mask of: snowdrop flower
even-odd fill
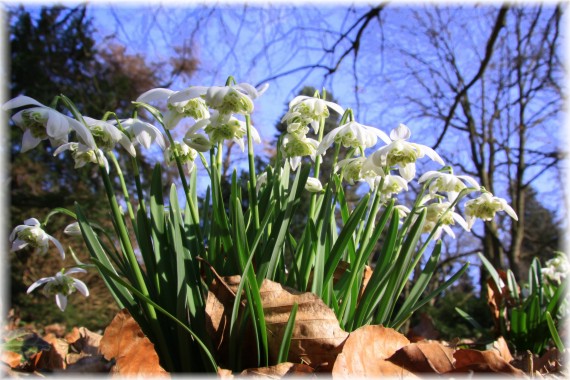
[[[425,221],[422,232],[427,233],[431,232],[436,226],[441,219],[441,224],[439,225],[434,233],[433,238],[436,240],[440,238],[442,231],[444,231],[454,239],[455,235],[450,226],[455,224],[456,222],[466,230],[469,230],[467,223],[460,215],[453,211],[453,208],[449,209],[451,202],[435,202],[437,203],[432,203],[426,206],[427,212]]]
[[[120,123],[130,137],[148,149],[149,149],[151,144],[156,141],[162,150],[166,149],[166,144],[163,136],[159,129],[147,122],[138,119],[128,118],[130,119],[120,120]],[[117,121],[112,121],[109,123],[114,125]]]
[[[354,158],[350,158],[339,161],[334,171],[341,170],[344,179],[351,185],[353,185],[357,182],[367,182],[372,190],[377,186],[381,179],[385,174],[382,168],[376,166],[369,163],[365,157],[358,157]]]
[[[335,103],[318,98],[306,96],[297,96],[289,103],[289,112],[286,113],[282,119],[282,123],[286,120],[287,124],[298,123],[303,126],[310,124],[317,135],[319,131],[319,122],[320,118],[326,118],[330,116],[329,108],[341,115],[344,113],[344,109]]]
[[[208,135],[210,139],[211,144],[216,144],[225,140],[232,140],[238,144],[243,152],[245,150],[244,137],[247,132],[247,128],[246,123],[237,119],[229,114],[224,114],[214,111],[209,119],[200,120],[196,123],[187,131],[187,136],[195,135],[194,134],[197,130],[203,128]],[[261,141],[259,134],[255,128],[250,125],[250,129],[252,136],[252,141],[258,143],[262,142]]]
[[[211,108],[216,110],[221,113],[232,114],[236,113],[241,114],[251,114],[254,108],[253,101],[264,93],[268,87],[268,84],[264,84],[258,89],[247,83],[242,83],[230,86],[213,86],[208,88],[205,97],[206,102]]]
[[[545,266],[541,270],[542,276],[549,282],[555,285],[560,285],[567,276],[570,269],[568,261],[566,257],[563,253],[558,252],[555,258],[546,261]]]
[[[371,157],[375,164],[382,167],[388,166],[391,167],[396,166],[399,170],[399,174],[408,181],[414,178],[416,170],[415,161],[425,155],[444,166],[444,163],[440,156],[432,149],[424,145],[412,143],[406,141],[411,135],[409,128],[401,123],[397,128],[393,129],[390,134],[390,138],[392,142],[373,153]]]
[[[317,155],[322,155],[334,143],[341,144],[345,147],[350,148],[364,149],[372,147],[377,143],[378,137],[388,144],[391,142],[390,138],[382,131],[373,127],[363,125],[354,121],[351,121],[330,131],[322,140],[317,150]]]
[[[67,297],[77,290],[87,298],[89,295],[89,291],[85,283],[68,275],[75,273],[86,273],[85,269],[77,268],[72,268],[65,272],[63,269],[54,276],[42,278],[34,283],[27,289],[27,293],[30,293],[40,286],[45,284],[43,291],[46,296],[55,296],[55,300],[57,305],[61,311],[65,310],[67,303]]]
[[[282,149],[285,154],[285,157],[289,158],[291,168],[294,172],[299,165],[303,156],[308,156],[314,161],[316,151],[318,144],[316,140],[302,136],[298,136],[294,134],[286,134],[283,139],[282,144]]]
[[[202,134],[198,133],[187,133],[183,140],[187,145],[196,150],[200,152],[206,152],[210,150],[213,146],[208,137]]]
[[[505,199],[494,196],[489,192],[483,192],[479,197],[468,201],[465,204],[465,211],[467,224],[470,230],[476,218],[486,221],[492,220],[498,211],[504,211],[516,221],[518,221],[518,218],[515,212]]]
[[[305,185],[305,189],[310,192],[315,193],[321,192],[323,191],[323,187],[319,179],[314,177],[309,177]]]
[[[480,185],[472,177],[464,175],[455,175],[447,173],[443,173],[438,171],[428,171],[419,178],[418,182],[420,183],[432,180],[429,186],[429,192],[433,194],[439,191],[447,193],[448,199],[453,203],[460,191],[466,188],[466,185],[461,180],[465,181],[474,188],[479,189]]]
[[[84,120],[92,134],[98,147],[104,151],[111,151],[117,143],[120,143],[127,151],[131,156],[136,157],[136,151],[131,141],[127,135],[121,131],[114,125],[108,122],[87,117],[84,117]]]
[[[391,198],[393,194],[398,194],[404,190],[408,192],[408,184],[406,180],[400,176],[389,174],[383,177],[382,187],[380,190],[382,197],[381,199],[385,201]]]
[[[81,143],[71,142],[73,143],[67,143],[62,145],[55,150],[54,157],[65,151],[69,150],[75,162],[75,168],[80,168],[84,166],[89,163],[99,164],[103,164],[108,174],[109,172],[109,165],[107,160],[103,152],[99,149],[94,149]]]
[[[5,103],[2,107],[3,110],[7,110],[27,106],[35,106],[18,112],[12,118],[16,125],[24,131],[21,152],[25,152],[34,148],[43,140],[49,139],[52,147],[56,147],[67,142],[69,131],[74,130],[87,145],[94,146],[94,141],[86,127],[77,121],[29,97],[21,95]]]
[[[25,220],[23,225],[19,225],[10,233],[9,240],[11,244],[11,253],[22,249],[28,246],[35,248],[35,253],[43,254],[47,253],[49,246],[49,240],[55,245],[63,260],[65,257],[65,252],[60,242],[42,229],[41,224],[36,218],[32,218]]]
[[[175,162],[175,153],[179,157],[181,164],[186,164],[190,173],[194,170],[195,166],[195,159],[197,158],[198,154],[196,150],[190,147],[183,142],[176,142],[164,151],[165,160],[168,166]]]
[[[78,222],[74,222],[65,227],[64,231],[63,232],[68,235],[71,236],[80,236],[82,235],[80,227]]]
[[[205,101],[201,96],[206,93],[208,87],[196,86],[178,92],[168,89],[160,88],[152,89],[142,94],[137,98],[137,102],[142,102],[147,103],[166,100],[167,104],[167,109],[163,116],[163,121],[166,129],[173,129],[183,117],[190,117],[197,121],[200,120],[210,118],[210,113]]]
[[[267,182],[267,172],[265,171],[257,177],[256,186],[256,193],[260,193],[259,192],[264,184],[265,185]]]

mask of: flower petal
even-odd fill
[[[82,281],[74,278],[73,280],[75,288],[83,295],[86,297],[90,296],[89,295],[89,291],[85,283]]]
[[[65,252],[63,247],[59,241],[53,237],[49,235],[47,235],[47,238],[52,241],[59,251],[62,259],[63,261],[65,258]]]
[[[20,152],[24,153],[34,148],[39,145],[42,140],[43,139],[33,136],[32,132],[30,129],[26,129],[23,135],[22,144]]]
[[[163,88],[156,88],[147,91],[140,95],[136,100],[138,102],[142,102],[147,103],[155,101],[165,100],[172,95],[175,91],[169,89]]]
[[[61,311],[64,311],[67,305],[67,296],[60,293],[57,293],[55,296],[56,303],[58,307],[59,307]]]
[[[24,106],[29,105],[33,105],[43,107],[47,107],[45,106],[34,99],[30,97],[22,95],[17,96],[17,97],[10,100],[2,105],[1,109],[3,110],[7,110]]]
[[[55,279],[55,277],[46,277],[40,279],[35,282],[28,288],[26,293],[28,294],[30,293],[38,287],[48,282],[54,281]]]

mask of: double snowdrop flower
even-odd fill
[[[494,196],[492,193],[485,191],[477,198],[470,200],[465,203],[465,211],[467,224],[469,229],[472,227],[476,218],[486,221],[492,220],[498,211],[504,211],[516,221],[518,221],[518,218],[515,212],[505,199]]]
[[[436,240],[440,238],[442,231],[444,231],[454,239],[455,235],[450,226],[455,224],[456,222],[466,230],[469,230],[467,223],[458,213],[454,212],[454,208],[450,208],[451,204],[450,202],[435,202],[426,206],[427,212],[425,221],[422,232],[427,233],[432,232],[439,221],[440,224],[435,231],[433,237]],[[427,199],[430,199],[429,195]]]
[[[319,193],[323,191],[323,187],[322,184],[318,178],[313,177],[309,177],[305,185],[305,189],[309,192],[315,193]]]
[[[13,252],[29,247],[35,248],[35,253],[44,254],[48,252],[50,240],[55,245],[63,260],[65,257],[65,252],[60,242],[43,230],[40,222],[35,218],[32,218],[25,220],[23,225],[19,225],[10,233],[9,240],[11,244],[11,251]]]
[[[428,171],[421,176],[418,181],[420,183],[431,181],[429,185],[429,191],[432,195],[437,192],[446,192],[450,202],[454,202],[460,192],[467,187],[463,181],[467,182],[472,187],[476,189],[480,189],[480,185],[472,177],[464,175],[454,175],[449,173],[445,173],[437,171]]]
[[[351,121],[330,131],[322,140],[317,150],[317,155],[322,155],[333,143],[342,144],[342,146],[349,148],[354,148],[361,150],[375,146],[378,138],[379,138],[388,144],[391,142],[390,138],[382,131],[376,128],[357,123],[356,121]]]
[[[197,121],[209,118],[210,114],[208,107],[204,99],[200,97],[206,87],[190,87],[190,88],[177,92],[169,89],[161,88],[152,89],[142,94],[137,98],[137,102],[151,103],[157,101],[162,101],[166,100],[167,104],[167,109],[163,116],[163,121],[166,129],[173,129],[179,123],[182,118],[190,117]]]
[[[44,277],[35,282],[27,289],[27,293],[30,293],[40,286],[45,284],[43,291],[47,296],[55,296],[56,303],[60,310],[64,311],[67,305],[67,297],[77,290],[86,297],[89,296],[89,291],[85,283],[70,276],[70,274],[77,273],[86,273],[85,269],[77,268],[71,268],[65,272],[62,270],[52,277]]]
[[[131,156],[136,157],[136,151],[129,137],[114,125],[108,122],[87,117],[83,117],[83,118],[89,129],[98,147],[104,151],[111,151],[115,146],[118,143],[124,147]]]
[[[194,124],[188,131],[186,135],[186,138],[191,141],[197,138],[196,133],[199,129],[203,129],[208,134],[210,144],[216,144],[225,140],[232,140],[239,145],[242,151],[245,151],[244,137],[247,132],[247,128],[246,123],[237,119],[229,114],[223,114],[213,110],[211,117],[208,119],[201,120]],[[252,136],[252,140],[257,143],[261,142],[259,134],[255,128],[250,125],[250,129]],[[206,140],[202,140],[202,144],[206,144]]]
[[[570,270],[570,266],[566,257],[563,253],[557,252],[557,256],[553,258],[546,261],[545,266],[541,270],[542,275],[545,280],[550,283],[554,285],[559,286],[566,277],[567,277]]]
[[[3,111],[28,106],[33,107],[25,109],[14,114],[12,118],[16,125],[24,131],[22,143],[21,152],[25,152],[34,148],[43,140],[49,139],[52,146],[56,147],[67,142],[70,131],[74,130],[83,142],[88,145],[94,147],[95,145],[92,137],[87,128],[78,121],[42,104],[34,99],[26,96],[21,95],[5,103],[2,107]]]
[[[103,165],[107,173],[109,173],[109,166],[108,161],[101,149],[94,149],[88,146],[81,143],[71,142],[62,145],[55,150],[54,157],[65,151],[69,150],[75,162],[75,168],[80,168],[84,166],[89,163],[93,163],[99,165]]]
[[[169,146],[164,152],[165,160],[168,166],[176,162],[175,160],[176,154],[179,158],[181,163],[187,165],[189,173],[193,171],[195,167],[195,160],[198,156],[198,152],[194,149],[190,147],[183,142],[175,142],[174,144]]]
[[[409,128],[403,124],[401,124],[390,132],[390,136],[391,142],[387,145],[374,152],[370,157],[374,164],[381,167],[397,167],[401,176],[407,181],[409,181],[414,178],[416,171],[416,164],[417,159],[425,155],[444,166],[444,163],[440,156],[432,149],[424,145],[413,143],[407,141],[411,135]]]
[[[319,122],[321,118],[326,118],[330,116],[329,108],[341,115],[344,113],[344,109],[335,103],[318,98],[306,96],[296,96],[289,104],[289,110],[280,121],[285,122],[289,125],[294,124],[298,124],[298,127],[303,127],[310,124],[317,135],[319,131]]]
[[[350,158],[339,161],[335,168],[335,171],[340,170],[344,179],[351,185],[353,185],[357,182],[367,182],[370,188],[373,189],[380,183],[381,178],[385,176],[384,171],[379,167],[372,164],[364,157],[357,157],[353,158]]]
[[[127,133],[130,138],[134,141],[149,149],[152,143],[156,142],[162,150],[166,150],[166,144],[162,133],[153,125],[138,119],[129,118],[129,119],[120,120],[121,125]],[[117,121],[111,121],[108,123],[115,125]]]
[[[303,156],[309,156],[313,161],[315,158],[316,150],[318,146],[318,142],[314,139],[303,136],[297,136],[297,135],[288,133],[284,136],[282,144],[282,149],[285,155],[289,160],[291,168],[294,172],[297,169]]]

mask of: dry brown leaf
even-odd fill
[[[424,312],[419,315],[420,319],[418,323],[410,328],[407,334],[408,339],[412,342],[418,342],[426,339],[431,340],[435,340],[439,338],[440,334],[436,329],[432,319],[428,314]]]
[[[50,350],[39,353],[39,358],[36,362],[36,368],[49,371],[65,369],[66,365],[65,358],[69,349],[69,343],[63,339],[57,338],[55,334],[50,333],[43,337],[43,340],[50,344]]]
[[[66,330],[66,326],[62,324],[58,323],[54,323],[44,327],[44,335],[52,334],[56,336],[58,338],[62,338],[65,334]]]
[[[513,361],[513,357],[508,347],[508,345],[505,339],[502,336],[492,343],[492,350],[495,350],[498,354],[500,356],[507,362],[509,363]]]
[[[413,343],[403,347],[388,359],[391,362],[413,372],[421,372],[436,373],[440,374],[449,372],[455,369],[454,364],[455,360],[453,356],[454,349],[445,346],[439,342],[433,341],[424,341]]]
[[[302,293],[265,279],[261,286],[260,291],[268,333],[268,339],[270,360],[275,361],[277,357],[288,319],[294,303],[298,303],[298,309],[290,347],[288,361],[298,363],[305,363],[320,370],[329,371],[348,334],[341,329],[333,311],[325,305],[323,301],[312,293]],[[229,323],[236,292],[241,279],[239,275],[214,280],[209,291],[206,305],[207,325],[208,332],[216,346],[218,362],[222,367],[228,367],[229,337]],[[242,354],[242,365],[247,368],[257,366],[252,361],[255,356],[250,354],[256,350],[252,345],[253,339],[245,339],[241,350]]]
[[[79,327],[81,328],[74,327],[71,333],[67,334],[65,338],[67,342],[71,345],[76,352],[85,354],[86,355],[96,355],[100,354],[99,348],[102,335],[93,332],[84,327]]]
[[[341,329],[334,312],[316,295],[308,292],[302,293],[272,281],[264,280],[260,288],[260,292],[268,333],[268,342],[271,361],[276,360],[283,337],[285,328],[294,303],[298,303],[298,308],[292,335],[288,360],[295,363],[305,363],[319,371],[330,371],[338,354],[342,350],[342,345],[349,334]]]
[[[217,372],[217,377],[219,377],[223,379],[226,379],[230,380],[234,378],[233,374],[231,370],[218,367]]]
[[[469,349],[462,349],[455,351],[454,356],[456,360],[455,366],[456,368],[455,372],[483,372],[506,373],[520,375],[524,374],[524,372],[514,367],[502,358],[496,351],[492,350],[481,351]]]
[[[2,350],[1,354],[1,358],[0,360],[6,364],[11,368],[16,368],[21,365],[22,355],[20,354],[12,351]]]
[[[373,325],[369,325],[361,327],[350,334],[347,339],[342,348],[342,353],[338,355],[337,359],[332,370],[333,377],[344,377],[351,376],[364,377],[391,376],[402,377],[415,376],[410,372],[386,360],[393,355],[396,351],[410,343],[408,339],[403,335],[392,329],[381,326]]]
[[[206,315],[206,330],[212,341],[215,346],[215,354],[217,363],[223,368],[230,366],[231,361],[229,356],[230,352],[229,339],[230,322],[235,296],[241,280],[241,276],[229,276],[226,277],[214,279],[209,289],[207,298],[205,311]],[[252,367],[258,365],[253,354],[257,349],[254,345],[253,339],[245,339],[240,342],[239,350],[241,354],[241,361],[243,366],[248,367]],[[245,336],[253,336],[254,332],[251,330],[251,326],[247,326]],[[240,309],[243,311],[243,304]]]
[[[559,372],[562,366],[561,361],[562,356],[556,348],[552,348],[547,351],[540,357],[532,357],[533,365],[533,370],[538,372],[544,374],[555,372]]]
[[[241,372],[240,376],[256,377],[279,378],[286,376],[301,376],[314,373],[315,372],[313,368],[305,364],[298,364],[287,362],[276,365],[267,367],[247,369]]]
[[[144,334],[139,326],[126,309],[122,309],[115,317],[106,329],[100,342],[100,351],[107,360],[115,359],[115,364],[110,372],[123,376],[145,375],[160,376],[168,375],[166,371],[160,366],[158,356],[154,348],[154,346]]]

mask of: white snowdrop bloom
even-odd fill
[[[213,144],[217,144],[226,140],[232,140],[238,144],[243,152],[245,148],[244,138],[247,133],[247,126],[245,122],[237,119],[229,114],[225,114],[214,111],[209,119],[204,119],[197,122],[189,129],[186,135],[188,137],[193,136],[199,129],[203,129],[208,134],[210,143]],[[260,143],[261,141],[258,131],[250,124],[250,129],[253,142]]]
[[[322,192],[323,188],[322,184],[319,179],[318,179],[314,177],[309,177],[305,185],[305,189],[310,192],[315,193]]]
[[[79,168],[84,166],[89,163],[100,164],[101,162],[109,174],[109,166],[108,161],[105,156],[101,149],[94,149],[90,147],[80,143],[71,142],[62,145],[55,150],[54,157],[65,151],[69,150],[75,162],[74,168]]]
[[[436,240],[440,238],[442,231],[444,231],[454,239],[455,235],[450,226],[457,223],[466,230],[469,230],[467,223],[458,213],[454,212],[454,208],[450,208],[451,204],[450,202],[435,202],[426,206],[427,212],[425,221],[422,232],[425,233],[431,233],[441,219],[441,224],[440,224],[432,237]]]
[[[170,145],[164,152],[165,162],[169,165],[176,163],[176,155],[179,157],[181,164],[186,164],[190,173],[194,170],[195,166],[195,160],[198,156],[198,152],[194,149],[190,147],[183,142],[175,142],[174,145]]]
[[[63,260],[65,257],[65,252],[60,242],[42,229],[41,224],[36,218],[32,218],[25,220],[23,225],[19,225],[10,233],[9,240],[11,244],[11,252],[14,252],[23,249],[28,246],[34,248],[36,253],[43,254],[47,253],[50,241],[55,245]]]
[[[129,119],[120,120],[121,124],[131,139],[139,143],[147,149],[150,148],[151,144],[155,142],[159,145],[162,150],[166,149],[166,143],[162,134],[158,128],[151,124],[138,119],[129,118]],[[115,125],[117,121],[110,121],[111,124]]]
[[[412,143],[406,141],[411,135],[409,128],[403,124],[401,124],[390,132],[390,138],[392,141],[386,146],[382,147],[372,154],[371,157],[375,164],[382,167],[397,167],[401,176],[408,181],[414,178],[416,171],[416,164],[417,159],[425,155],[444,166],[444,163],[440,156],[432,149],[424,145]]]
[[[545,266],[541,270],[542,276],[549,282],[556,285],[560,285],[567,276],[570,271],[570,266],[567,257],[559,251],[555,257],[546,261]]]
[[[391,141],[389,137],[382,131],[376,128],[361,124],[354,121],[351,121],[332,130],[326,135],[324,137],[317,150],[317,155],[322,155],[333,143],[342,144],[342,146],[349,148],[365,149],[375,146],[378,138],[382,139],[385,143],[389,144]]]
[[[468,201],[465,204],[465,211],[467,224],[469,229],[472,227],[476,218],[486,221],[492,220],[498,211],[504,211],[516,221],[518,221],[518,218],[515,212],[505,199],[494,196],[489,192],[483,192],[479,197]]]
[[[429,191],[432,195],[437,192],[446,192],[449,200],[452,202],[456,199],[459,192],[467,187],[463,181],[467,182],[473,188],[479,189],[480,185],[472,177],[464,175],[455,175],[448,173],[444,173],[437,171],[428,171],[421,176],[418,181],[420,183],[426,182],[431,180],[432,181],[429,186]]]
[[[83,118],[88,127],[98,147],[99,148],[106,152],[111,151],[115,146],[118,143],[124,147],[131,156],[136,157],[136,151],[129,137],[125,133],[121,131],[114,125],[108,122],[87,117]]]
[[[330,116],[329,108],[341,115],[344,113],[344,109],[336,103],[313,97],[305,96],[296,96],[289,104],[289,110],[282,119],[282,123],[286,120],[287,124],[298,123],[303,126],[310,124],[314,130],[315,134],[319,134],[319,122],[320,118],[326,118]]]
[[[314,161],[318,143],[316,140],[302,136],[298,136],[294,134],[286,134],[283,139],[282,144],[282,149],[288,159],[289,159],[291,168],[294,172],[297,169],[303,156],[308,156]]]
[[[86,273],[85,269],[77,268],[71,268],[65,272],[62,270],[52,277],[45,277],[35,282],[27,289],[27,293],[30,293],[40,286],[45,284],[43,291],[47,296],[55,296],[55,300],[57,305],[61,311],[64,311],[67,305],[67,297],[77,290],[87,298],[89,295],[89,291],[86,285],[83,281],[71,277],[70,274],[77,273]]]

